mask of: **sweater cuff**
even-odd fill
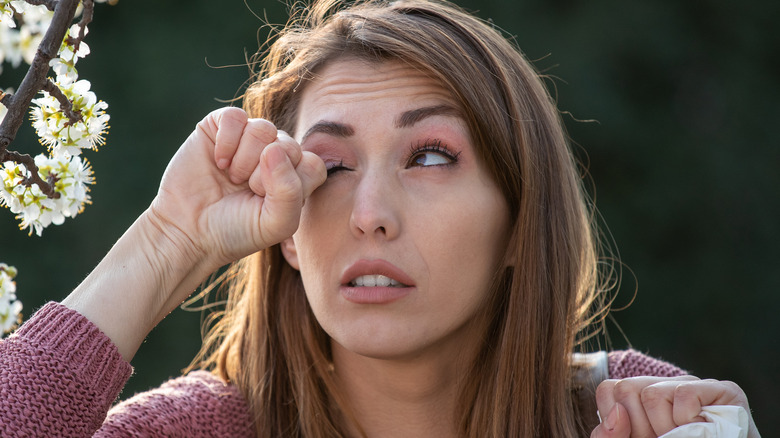
[[[123,359],[116,346],[95,324],[79,313],[59,303],[49,302],[39,310],[24,324],[18,329],[14,336],[28,343],[51,357],[57,358],[86,385],[111,398],[103,401],[107,406],[114,401],[132,373],[132,366]]]
[[[614,379],[620,379],[641,376],[670,377],[682,376],[689,373],[668,362],[654,358],[632,349],[609,352],[609,378]]]

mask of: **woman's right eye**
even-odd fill
[[[342,161],[330,163],[326,163],[326,167],[327,173],[328,178],[332,175],[340,171],[347,170],[348,170],[343,164],[343,159]]]

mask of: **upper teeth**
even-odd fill
[[[351,281],[350,285],[358,287],[374,287],[378,286],[383,287],[404,287],[401,283],[389,277],[381,275],[365,275],[358,277]]]

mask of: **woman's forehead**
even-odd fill
[[[419,69],[399,61],[387,61],[371,62],[360,59],[346,59],[332,62],[320,69],[303,91],[298,110],[298,128],[306,129],[304,125],[325,114],[338,115],[340,111],[358,106],[367,105],[374,109],[384,109],[397,112],[407,111],[417,108],[440,106],[459,108],[453,94],[443,86],[439,80]]]

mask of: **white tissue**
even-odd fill
[[[700,415],[706,419],[706,422],[700,422],[687,424],[676,428],[658,438],[746,438],[748,430],[748,416],[744,408],[737,406],[704,406]]]

